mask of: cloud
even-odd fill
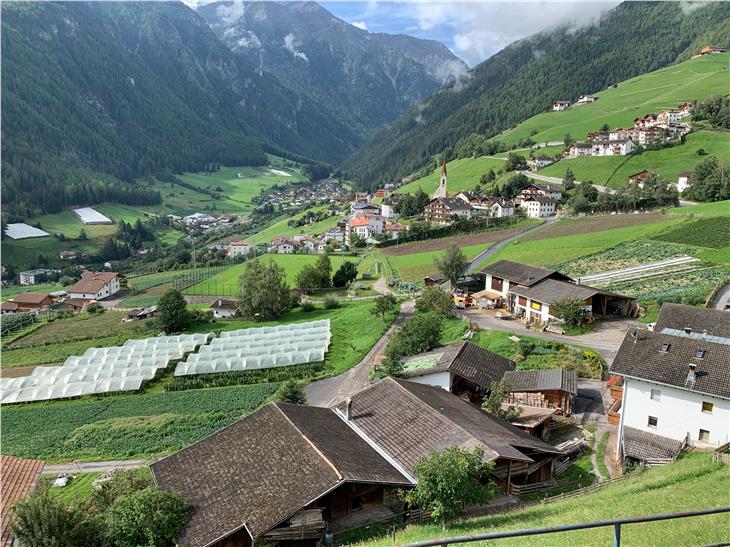
[[[454,59],[450,59],[439,64],[434,68],[432,68],[431,72],[444,83],[454,80],[460,81],[469,77],[468,68],[461,61]]]
[[[241,0],[234,0],[227,4],[222,4],[216,8],[216,14],[226,23],[230,24],[234,23],[243,16],[245,9],[244,2]]]
[[[297,49],[301,44],[291,32],[284,37],[284,47],[289,51],[296,57],[308,62],[308,59],[305,53],[302,52]]]
[[[685,15],[687,15],[703,6],[704,2],[698,1],[691,2],[685,0],[681,0],[679,3],[680,8]]]
[[[261,49],[262,45],[261,41],[255,33],[251,31],[246,31],[246,35],[240,37],[236,42],[236,46],[239,48],[252,48]]]
[[[355,27],[367,31],[368,29],[366,24],[365,21],[354,21],[350,24]]]

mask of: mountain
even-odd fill
[[[234,52],[276,79],[299,96],[308,98],[326,108],[332,118],[347,123],[364,142],[373,132],[398,116],[418,101],[434,93],[445,84],[466,72],[467,66],[440,42],[420,39],[409,36],[372,33],[355,27],[336,17],[315,2],[244,2],[237,0],[202,5],[198,10],[219,38]]]
[[[370,188],[413,172],[431,161],[434,155],[444,153],[450,157],[451,151],[473,133],[490,137],[544,110],[556,99],[574,99],[581,94],[590,93],[634,76],[657,69],[687,58],[702,46],[711,43],[718,46],[730,46],[730,2],[693,4],[691,9],[677,2],[625,2],[610,11],[596,24],[579,28],[562,28],[541,33],[514,43],[473,69],[467,76],[410,109],[344,162],[343,166],[362,188]]]
[[[57,211],[64,205],[97,203],[108,199],[128,203],[149,204],[160,198],[122,182],[166,169],[177,171],[202,168],[208,162],[257,165],[266,162],[264,151],[286,151],[328,161],[340,160],[361,138],[346,124],[309,98],[295,93],[223,45],[200,16],[181,2],[2,2],[2,192],[5,211],[18,216]]]

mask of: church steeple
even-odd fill
[[[440,182],[439,187],[434,197],[443,198],[447,197],[447,171],[445,158],[444,157],[442,164]]]

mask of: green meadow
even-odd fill
[[[453,160],[447,163],[448,185],[448,191],[452,195],[461,191],[472,191],[479,183],[481,175],[491,169],[496,172],[503,168],[505,161],[494,157],[480,157],[476,158],[465,158]],[[441,166],[438,166],[431,174],[413,181],[398,188],[395,193],[415,193],[420,187],[425,193],[432,194],[437,189],[440,180]]]
[[[434,262],[434,258],[439,258],[443,255],[443,251],[431,251],[427,252],[415,253],[397,256],[388,256],[387,260],[402,280],[412,282],[421,281],[425,276],[437,274],[437,268]],[[492,245],[492,243],[483,243],[460,247],[470,261],[483,251]]]
[[[613,128],[633,125],[634,118],[666,108],[676,107],[679,102],[704,99],[710,96],[728,93],[728,74],[726,69],[730,60],[730,53],[703,57],[674,65],[621,82],[616,86],[602,91],[587,89],[583,93],[599,96],[598,101],[585,105],[575,105],[562,112],[546,112],[533,117],[494,138],[512,145],[528,137],[535,142],[563,141],[565,134],[570,133],[575,140],[583,140],[588,132],[597,131],[604,123]]]

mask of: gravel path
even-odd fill
[[[150,463],[146,460],[112,460],[110,461],[84,462],[76,462],[65,464],[54,464],[45,466],[43,472],[51,474],[66,473],[95,472],[102,472],[112,471],[118,469],[134,469],[145,466]]]
[[[313,382],[307,385],[304,389],[309,405],[321,407],[330,407],[360,391],[369,385],[369,372],[371,367],[384,348],[393,332],[413,313],[415,306],[413,300],[402,303],[400,313],[392,325],[371,349],[358,365],[340,375],[330,378]],[[363,328],[367,328],[364,324]]]

